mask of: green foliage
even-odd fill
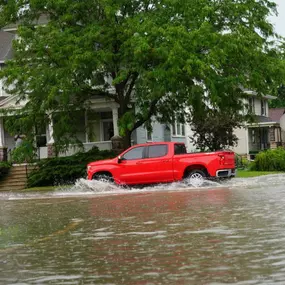
[[[206,100],[215,107],[237,113],[242,108],[241,100],[243,93],[240,86],[258,93],[269,94],[284,78],[285,69],[281,60],[280,52],[272,42],[276,37],[268,16],[276,12],[275,2],[268,0],[259,1],[245,0],[212,1],[144,0],[139,1],[121,0],[86,0],[82,1],[66,0],[56,1],[52,0],[30,1],[9,0],[0,2],[0,27],[19,20],[18,32],[19,36],[14,43],[14,57],[0,73],[0,78],[5,79],[6,86],[12,85],[9,92],[17,96],[18,101],[29,99],[23,110],[16,111],[22,115],[21,125],[26,125],[27,133],[32,133],[35,122],[47,122],[46,113],[61,114],[54,135],[57,144],[73,143],[75,128],[73,115],[76,110],[90,108],[90,99],[98,95],[119,104],[120,132],[126,136],[130,136],[132,131],[146,122],[153,116],[163,123],[173,122],[174,114],[183,120],[186,108],[198,110],[201,103]],[[47,15],[48,23],[35,28],[35,24],[41,15]],[[133,111],[135,101],[137,111]]]
[[[242,156],[237,154],[236,152],[235,154],[235,164],[237,169],[247,169],[249,168],[251,163],[250,162],[247,158],[243,157]]]
[[[89,162],[115,157],[115,154],[111,151],[99,151],[96,146],[89,151],[85,153],[78,153],[72,156],[66,157],[59,157],[47,159],[40,161],[36,170],[29,175],[28,182],[28,187],[51,186],[61,185],[74,183],[77,179],[82,178],[86,178],[86,167]]]
[[[11,167],[11,163],[2,161],[1,163],[0,161],[0,179],[4,177],[9,171],[9,170]]]
[[[278,88],[277,92],[277,96],[276,99],[270,101],[269,103],[269,107],[272,108],[285,108],[285,85],[283,84]]]
[[[11,153],[11,158],[13,163],[26,163],[33,162],[36,158],[35,148],[33,147],[32,143],[27,140],[23,140],[22,144],[13,150]]]
[[[236,113],[230,109],[224,110],[218,110],[214,108],[210,108],[205,105],[200,107],[200,111],[192,112],[192,117],[190,121],[191,128],[193,132],[193,136],[189,139],[196,147],[202,151],[214,151],[224,149],[235,146],[238,141],[238,139],[234,132],[234,129],[242,127],[242,123],[247,119],[247,117]]]
[[[261,152],[257,154],[253,164],[252,163],[251,170],[262,171],[285,171],[285,149],[280,147],[276,149],[272,149]]]

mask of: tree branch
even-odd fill
[[[129,102],[130,101],[130,97],[133,89],[135,85],[137,79],[139,75],[139,73],[137,72],[135,72],[130,75],[133,75],[133,77],[130,83],[127,91],[125,97],[125,102]],[[129,78],[128,79],[129,81]]]
[[[158,103],[159,99],[156,99],[152,101],[149,108],[148,114],[135,123],[131,131],[135,130],[136,129],[141,126],[147,121],[155,114],[156,110],[156,104]]]

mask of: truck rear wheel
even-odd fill
[[[192,170],[187,174],[185,178],[186,182],[192,186],[196,187],[200,187],[204,184],[206,176],[205,172],[203,170],[197,169],[193,169],[195,170]]]

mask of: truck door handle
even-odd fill
[[[167,163],[165,162],[169,162],[169,160],[163,160],[162,162]]]

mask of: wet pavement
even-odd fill
[[[98,183],[81,180],[72,188],[43,193],[0,193],[0,284],[186,284],[285,284],[285,175],[271,175],[263,177],[247,179],[235,179],[226,185],[211,184],[203,188],[188,188],[181,184],[164,185],[142,189],[122,189],[103,182]]]

